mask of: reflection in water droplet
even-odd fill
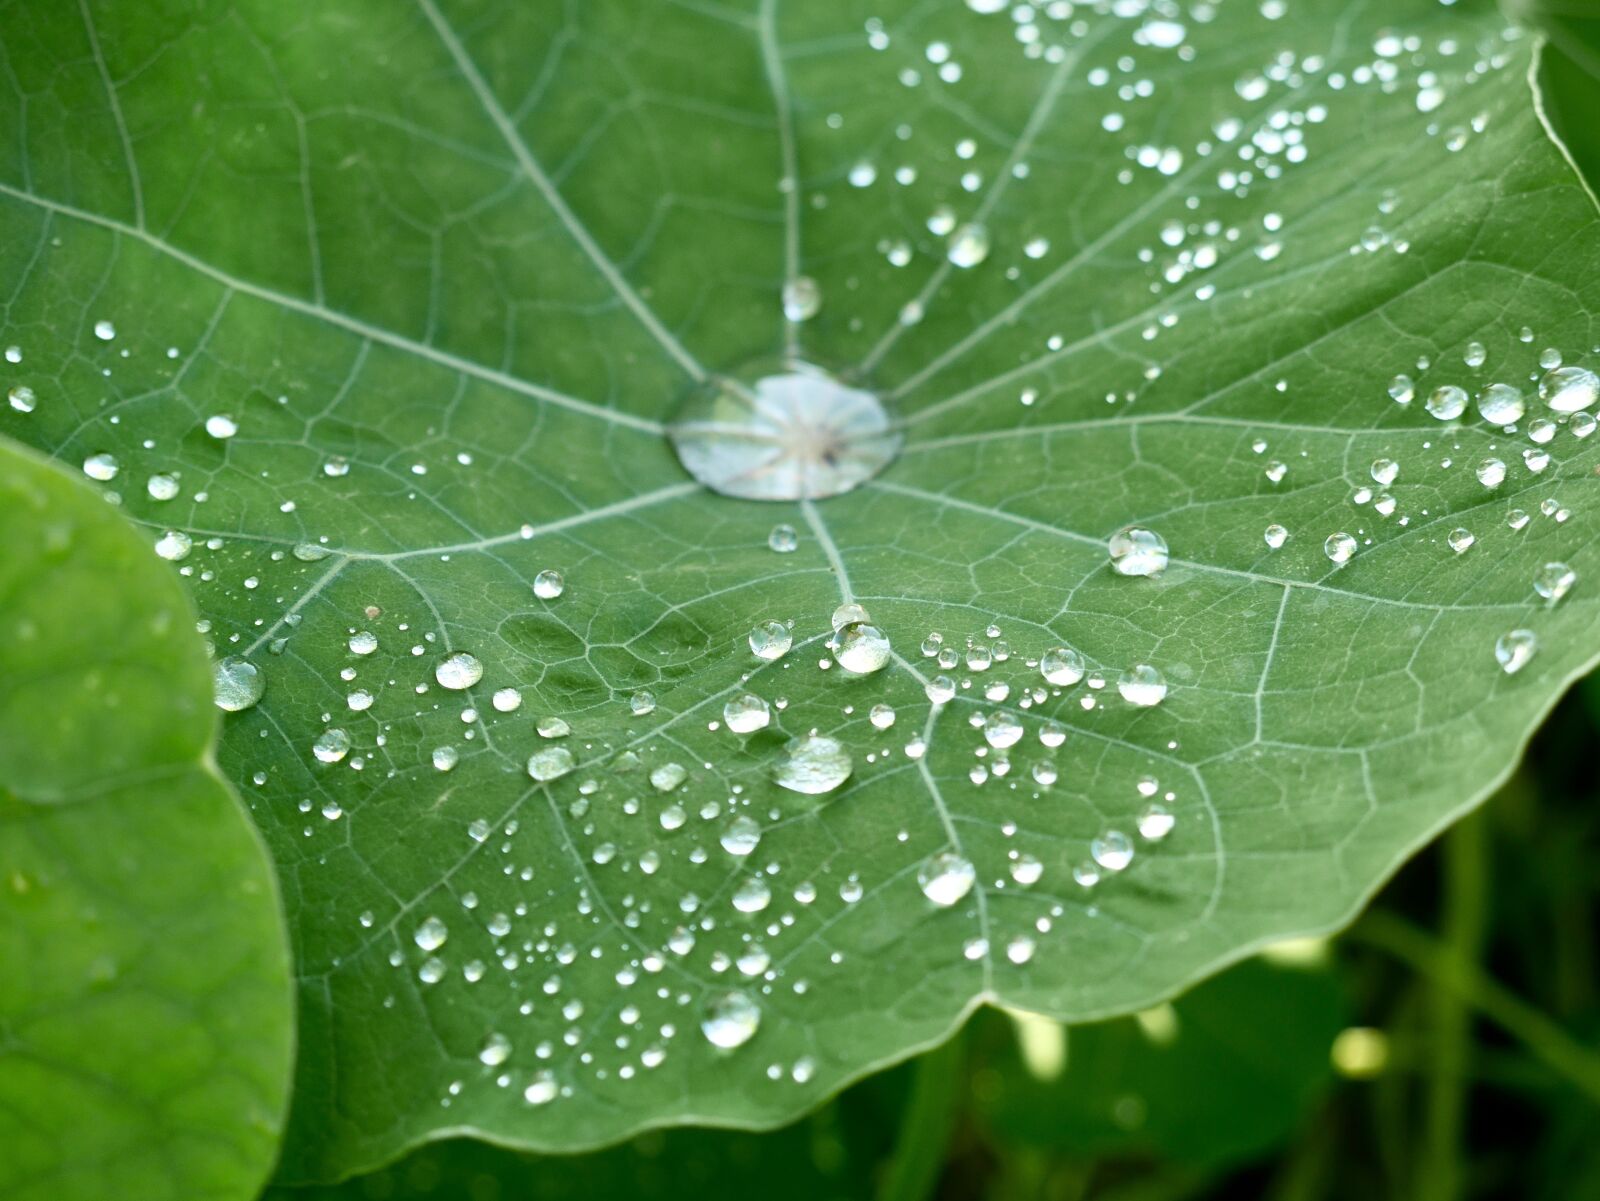
[[[552,781],[569,773],[577,766],[572,752],[564,747],[557,746],[544,748],[536,752],[528,759],[526,767],[527,773],[534,781],[545,782]]]
[[[770,710],[766,700],[749,692],[734,697],[725,704],[723,712],[724,723],[730,731],[739,734],[753,733],[768,726],[770,719]]]
[[[854,621],[840,629],[830,644],[836,662],[847,672],[858,675],[869,674],[880,670],[890,661],[891,649],[889,639],[880,629],[863,621]]]
[[[481,679],[483,672],[482,664],[472,655],[464,652],[458,652],[448,656],[437,665],[435,672],[436,681],[443,687],[452,690],[464,690],[475,684]]]
[[[748,637],[750,649],[758,658],[769,661],[777,660],[787,653],[792,644],[792,634],[783,623],[776,621],[768,621],[752,628]]]
[[[1134,857],[1133,844],[1127,835],[1117,830],[1110,830],[1090,842],[1090,853],[1096,864],[1108,871],[1119,872],[1125,869],[1132,861]]]
[[[1151,576],[1165,569],[1170,558],[1166,541],[1155,531],[1131,525],[1120,530],[1108,540],[1108,549],[1112,564],[1117,572],[1125,576]]]
[[[815,280],[807,276],[800,276],[785,283],[782,292],[782,309],[787,320],[796,323],[808,320],[819,311],[822,303],[821,289]]]
[[[1437,389],[1429,396],[1425,406],[1428,412],[1441,422],[1458,418],[1465,412],[1469,398],[1465,390],[1455,385],[1446,385]]]
[[[564,590],[564,579],[560,572],[549,569],[539,571],[535,577],[533,583],[533,591],[538,599],[552,600],[561,596]]]
[[[1479,412],[1483,419],[1491,424],[1501,426],[1510,425],[1520,421],[1526,410],[1525,401],[1517,388],[1504,383],[1496,383],[1488,386],[1480,396],[1477,403]]]
[[[1165,699],[1168,689],[1164,676],[1158,669],[1150,665],[1137,664],[1120,674],[1117,684],[1118,691],[1127,702],[1142,707],[1151,707],[1159,704]]]
[[[1600,397],[1600,376],[1588,368],[1576,367],[1561,367],[1549,372],[1539,383],[1539,393],[1541,398],[1551,410],[1564,413],[1574,413],[1593,406]]]
[[[1341,531],[1328,536],[1324,544],[1324,551],[1328,559],[1336,565],[1347,563],[1356,553],[1357,547],[1356,539],[1350,534]]]
[[[701,1023],[702,1033],[711,1044],[722,1049],[732,1049],[741,1046],[756,1034],[760,1024],[761,1012],[755,1000],[743,991],[731,991],[712,998],[707,1005]]]
[[[740,379],[720,378],[689,396],[668,431],[682,464],[697,480],[721,494],[747,499],[770,500],[819,499],[848,491],[876,474],[891,460],[901,442],[880,402],[871,393],[844,385],[819,368],[803,363],[783,363],[742,372]]]
[[[1506,674],[1513,674],[1521,670],[1533,656],[1537,648],[1537,637],[1530,629],[1514,629],[1500,636],[1495,643],[1494,650],[1495,658]]]
[[[1055,647],[1045,652],[1040,658],[1040,670],[1047,683],[1058,686],[1070,686],[1082,679],[1085,673],[1085,665],[1082,655],[1074,649],[1066,647]]]
[[[853,769],[852,759],[848,751],[836,739],[816,734],[808,734],[789,740],[774,769],[774,780],[779,786],[794,792],[809,795],[819,795],[834,790],[849,777]]]
[[[952,850],[933,855],[921,865],[918,874],[919,886],[928,900],[942,907],[953,906],[968,894],[976,881],[976,872],[971,862]]]
[[[238,712],[251,708],[262,698],[266,683],[265,676],[255,665],[240,657],[226,657],[214,665],[214,696],[217,707],[228,712]]]
[[[1534,587],[1538,595],[1553,603],[1560,601],[1577,581],[1576,572],[1565,563],[1557,561],[1545,563],[1535,577]]]

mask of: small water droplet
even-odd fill
[[[575,769],[576,761],[571,751],[563,746],[541,748],[528,758],[526,768],[527,774],[534,780],[542,783],[552,781],[566,775]]]
[[[545,569],[537,573],[533,582],[533,590],[536,597],[545,600],[553,600],[560,597],[564,590],[564,579],[561,573],[551,569]]]
[[[1524,398],[1518,389],[1506,383],[1494,383],[1485,388],[1477,402],[1479,412],[1483,419],[1493,425],[1504,426],[1513,424],[1521,420],[1527,410]]]
[[[1535,576],[1534,587],[1538,595],[1554,604],[1565,596],[1576,582],[1576,573],[1567,563],[1552,561],[1543,565]]]
[[[819,311],[822,303],[821,289],[813,277],[799,276],[785,283],[782,292],[782,310],[787,321],[797,323],[807,321]]]
[[[1264,532],[1264,540],[1269,549],[1278,550],[1285,544],[1289,537],[1289,531],[1282,525],[1274,523],[1267,526]]]
[[[1090,841],[1090,853],[1096,864],[1107,871],[1119,872],[1127,868],[1134,858],[1134,847],[1127,835],[1117,830],[1109,830]]]
[[[983,224],[969,223],[959,227],[952,235],[947,250],[948,260],[958,268],[968,269],[979,265],[987,258],[990,248],[990,237],[987,229]]]
[[[861,620],[856,620],[842,627],[831,642],[833,656],[839,666],[849,673],[859,675],[870,674],[880,670],[888,663],[891,656],[891,647],[888,637],[877,627]]]
[[[798,536],[794,527],[786,523],[781,523],[774,526],[770,532],[767,540],[769,548],[775,552],[783,554],[790,553],[796,550],[798,546]]]
[[[436,916],[429,915],[416,929],[413,936],[416,945],[425,952],[431,953],[443,945],[448,937],[448,929],[445,923]]]

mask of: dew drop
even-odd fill
[[[413,938],[417,946],[425,952],[431,953],[443,945],[448,937],[448,927],[439,917],[429,915],[415,930]]]
[[[154,544],[155,553],[162,559],[173,562],[183,561],[192,551],[192,540],[189,535],[181,531],[168,530]]]
[[[204,423],[204,427],[208,435],[217,440],[228,440],[238,433],[238,423],[230,415],[218,414],[207,418]]]
[[[741,858],[753,853],[761,841],[762,831],[760,824],[747,815],[740,815],[733,820],[720,838],[721,845],[728,854]]]
[[[1158,533],[1142,527],[1128,525],[1109,538],[1108,549],[1113,567],[1120,575],[1148,577],[1161,571],[1168,565],[1169,555],[1167,543]]]
[[[1289,531],[1280,524],[1274,523],[1267,526],[1264,532],[1264,540],[1269,549],[1278,550],[1285,544],[1289,537]]]
[[[465,690],[479,682],[483,673],[482,664],[472,655],[465,652],[456,652],[446,657],[435,669],[435,677],[440,686],[453,691]]]
[[[819,499],[847,492],[878,473],[893,457],[902,439],[874,394],[846,385],[815,365],[786,361],[741,372],[739,377],[717,377],[687,398],[668,429],[669,436],[684,468],[699,482],[723,495],[752,500]],[[774,550],[792,550],[796,540],[790,526],[786,538],[768,540]]]
[[[1085,674],[1085,664],[1082,655],[1074,649],[1062,645],[1048,650],[1040,658],[1040,671],[1046,681],[1055,686],[1070,686],[1079,682]]]
[[[768,621],[753,627],[748,636],[748,642],[752,653],[762,660],[775,661],[787,653],[792,644],[792,633],[783,623],[776,621]]]
[[[487,1036],[478,1053],[479,1060],[486,1066],[497,1066],[504,1063],[511,1056],[512,1044],[503,1034],[492,1033]]]
[[[312,748],[314,757],[320,762],[327,764],[337,763],[343,760],[351,747],[350,735],[343,728],[331,728],[324,731],[315,741]]]
[[[1465,390],[1455,385],[1444,385],[1433,392],[1426,402],[1425,407],[1430,414],[1440,421],[1449,421],[1460,417],[1466,410],[1469,398]]]
[[[1495,488],[1505,481],[1507,468],[1503,460],[1493,457],[1487,457],[1480,461],[1475,470],[1478,481],[1486,488]]]
[[[523,1092],[525,1102],[530,1105],[542,1105],[554,1100],[558,1093],[559,1089],[552,1072],[542,1071],[533,1076]]]
[[[766,728],[770,721],[770,710],[767,702],[762,698],[750,693],[745,693],[732,698],[724,706],[723,713],[724,725],[735,734],[749,734]]]
[[[553,600],[559,598],[564,590],[564,578],[560,572],[550,569],[545,569],[537,573],[533,582],[533,590],[536,597],[543,600]]]
[[[1462,527],[1456,527],[1447,536],[1447,543],[1455,553],[1461,554],[1468,550],[1475,542],[1475,537],[1472,532]]]
[[[812,277],[800,276],[786,282],[782,290],[782,309],[786,320],[795,323],[807,321],[820,310],[822,302],[821,288]]]
[[[217,707],[225,712],[239,712],[253,707],[262,697],[266,685],[265,675],[255,665],[240,657],[235,656],[222,659],[213,667],[214,696]]]
[[[116,477],[120,468],[117,458],[109,453],[102,452],[88,456],[83,463],[84,474],[99,482],[108,482]]]
[[[11,408],[18,412],[26,414],[34,412],[37,402],[33,389],[24,385],[18,385],[10,389],[8,393],[8,400]]]
[[[1488,386],[1479,397],[1477,403],[1480,416],[1492,425],[1503,426],[1514,424],[1522,419],[1526,410],[1524,398],[1517,388],[1504,383],[1496,383]]]
[[[1563,413],[1575,413],[1593,406],[1600,397],[1600,376],[1588,368],[1576,367],[1559,367],[1544,376],[1539,385],[1539,396],[1551,410]]]
[[[736,1048],[751,1040],[760,1026],[761,1012],[755,1000],[743,991],[731,991],[712,998],[707,1005],[701,1020],[701,1029],[704,1036],[713,1046],[727,1050]]]
[[[798,546],[798,536],[794,527],[784,522],[774,526],[770,532],[767,540],[769,548],[777,553],[783,554],[790,553],[796,550]]]
[[[1513,674],[1521,670],[1533,656],[1537,648],[1537,637],[1530,629],[1514,629],[1498,637],[1494,647],[1495,658],[1506,674]]]
[[[1534,589],[1538,595],[1554,604],[1566,596],[1577,580],[1576,572],[1567,564],[1558,561],[1544,563],[1534,578]]]
[[[571,751],[563,746],[541,748],[528,758],[526,768],[527,774],[537,782],[549,782],[566,775],[575,769],[576,761]]]
[[[1330,561],[1337,565],[1344,565],[1355,555],[1357,548],[1356,539],[1348,533],[1340,531],[1328,536],[1324,543],[1324,553]]]
[[[918,884],[928,900],[941,907],[953,906],[968,894],[976,881],[976,872],[971,862],[952,850],[934,854],[922,864],[918,873]]]
[[[864,621],[856,620],[840,629],[832,643],[832,653],[839,666],[851,674],[863,675],[880,671],[889,661],[892,652],[889,639],[879,628]]]
[[[791,739],[785,746],[774,768],[774,782],[792,792],[809,795],[821,795],[839,787],[850,775],[853,769],[851,754],[834,738],[812,733]]]
[[[1134,858],[1134,847],[1127,835],[1118,830],[1109,830],[1090,841],[1090,854],[1096,864],[1107,871],[1119,872],[1127,868]]]
[[[968,269],[979,265],[987,258],[990,248],[990,237],[987,229],[983,224],[971,223],[961,226],[952,234],[947,251],[948,260],[958,268]]]
[[[1168,689],[1164,676],[1157,668],[1146,664],[1137,664],[1122,672],[1117,683],[1118,691],[1127,702],[1139,707],[1150,707],[1160,704],[1166,697]]]

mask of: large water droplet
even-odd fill
[[[1553,603],[1560,601],[1570,590],[1577,578],[1574,570],[1564,562],[1552,561],[1543,565],[1535,576],[1534,587],[1538,595]]]
[[[764,729],[770,722],[770,708],[763,698],[746,692],[733,698],[725,704],[723,714],[725,724],[730,731],[739,734],[748,734]]]
[[[1513,674],[1521,670],[1533,656],[1537,648],[1537,637],[1530,629],[1514,629],[1500,636],[1495,643],[1494,650],[1495,658],[1506,674]]]
[[[1571,413],[1592,407],[1600,398],[1600,376],[1590,369],[1581,367],[1560,367],[1546,374],[1539,384],[1539,394],[1549,408],[1556,412]]]
[[[1085,665],[1082,655],[1075,650],[1067,647],[1055,647],[1045,652],[1040,658],[1040,670],[1047,683],[1058,686],[1070,686],[1082,679],[1085,673]]]
[[[240,657],[227,657],[214,664],[214,694],[217,707],[228,712],[237,712],[251,708],[261,699],[266,685],[265,675],[255,665]]]
[[[850,490],[882,470],[901,444],[882,405],[872,393],[845,385],[811,364],[785,362],[744,372],[739,379],[720,378],[689,396],[668,431],[682,464],[697,480],[718,492],[743,499],[784,500],[828,497]]]
[[[1509,384],[1497,383],[1488,386],[1478,398],[1478,410],[1483,419],[1493,425],[1504,426],[1513,424],[1521,420],[1526,410],[1525,402],[1519,390]]]
[[[768,621],[752,628],[748,637],[750,649],[759,658],[769,661],[778,659],[788,652],[792,644],[792,633],[783,623],[776,621]]]
[[[1429,397],[1425,405],[1428,412],[1438,420],[1443,421],[1453,420],[1460,417],[1467,407],[1469,398],[1465,390],[1455,385],[1444,385],[1434,391]]]
[[[743,991],[731,991],[712,998],[708,1004],[701,1022],[702,1033],[711,1044],[722,1049],[732,1049],[741,1046],[754,1036],[760,1026],[761,1012],[755,1000]]]
[[[1355,555],[1357,548],[1356,538],[1346,532],[1339,531],[1328,536],[1324,543],[1324,551],[1328,559],[1336,565],[1344,565]]]
[[[774,780],[779,786],[794,792],[809,795],[819,795],[834,790],[849,777],[853,769],[852,758],[843,745],[833,738],[816,734],[808,734],[789,740],[774,770]]]
[[[1146,664],[1136,664],[1120,674],[1117,684],[1118,691],[1127,702],[1140,707],[1151,707],[1159,704],[1165,699],[1168,689],[1164,676],[1157,668]]]
[[[1134,856],[1133,844],[1127,835],[1117,830],[1110,830],[1090,841],[1090,852],[1093,859],[1098,865],[1108,871],[1119,872],[1125,869],[1132,861]]]
[[[942,907],[953,906],[968,894],[976,881],[976,872],[971,862],[952,850],[934,854],[922,864],[918,873],[919,886],[928,900]]]
[[[547,782],[560,778],[575,769],[576,762],[572,752],[564,747],[557,746],[544,748],[536,752],[528,759],[526,767],[527,773],[534,781]]]
[[[859,675],[869,674],[882,669],[890,660],[891,650],[889,639],[879,628],[864,621],[854,621],[841,628],[831,642],[834,658],[845,671]]]
[[[475,684],[481,679],[483,672],[482,664],[474,656],[465,652],[457,652],[450,655],[438,664],[435,671],[436,680],[442,687],[452,690],[464,690]]]
[[[1151,576],[1163,570],[1170,560],[1167,542],[1155,531],[1136,526],[1129,526],[1120,530],[1108,540],[1108,549],[1112,564],[1117,572],[1125,576]]]

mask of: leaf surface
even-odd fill
[[[10,442],[0,443],[0,754],[0,1107],[0,1194],[13,1201],[89,1201],[109,1197],[253,1199],[274,1163],[289,1100],[293,1023],[292,968],[275,879],[261,839],[209,760],[216,725],[209,666],[188,598],[141,537],[90,489]]]
[[[453,1130],[551,1151],[590,1147],[663,1122],[765,1125],[790,1119],[863,1072],[936,1041],[983,998],[1082,1020],[1147,1006],[1273,938],[1339,925],[1413,849],[1488,793],[1551,702],[1596,656],[1595,447],[1587,416],[1552,412],[1536,394],[1549,362],[1594,367],[1600,248],[1594,203],[1544,132],[1528,84],[1537,49],[1483,5],[1283,3],[1201,5],[781,4],[328,0],[315,4],[13,6],[0,189],[7,327],[37,401],[3,427],[75,464],[90,462],[159,539],[168,531],[219,653],[247,658],[268,681],[260,704],[229,717],[221,757],[274,847],[298,940],[303,1047],[286,1179],[335,1179]],[[882,401],[898,456],[854,491],[803,503],[740,500],[702,488],[677,462],[665,427],[714,375],[748,386],[792,353]],[[893,647],[880,672],[820,668],[840,601],[862,604]],[[853,770],[832,792],[798,793],[775,785],[790,738],[834,739]],[[1516,388],[1528,411],[1512,430],[1427,410],[1438,388],[1480,395],[1493,382]],[[1111,570],[1106,539],[1127,524],[1158,531],[1171,563],[1147,579]],[[771,724],[744,736],[725,728],[724,704],[748,691],[768,702]],[[1121,676],[1148,664],[1169,689],[1155,707],[1123,700]],[[786,657],[757,659],[747,634],[763,622],[794,623]],[[1085,679],[1050,685],[1039,664],[1058,645],[1084,657]],[[1510,630],[1531,630],[1538,648],[1510,675],[1494,651]],[[1533,587],[1550,562],[1571,565],[1578,583],[1552,606]]]

